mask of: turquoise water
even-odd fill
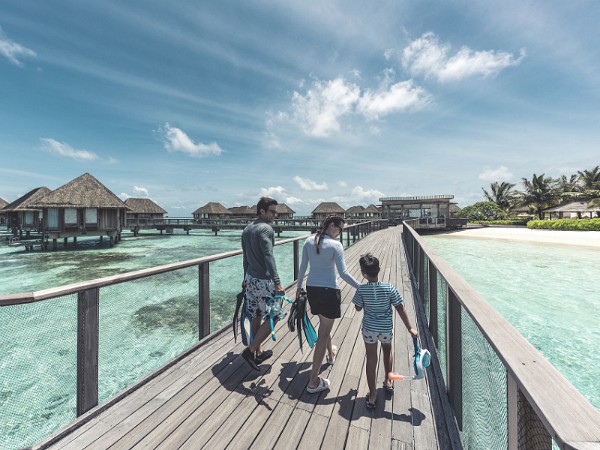
[[[598,320],[600,316],[600,292],[597,287],[600,276],[600,248],[474,238],[455,235],[432,235],[424,236],[427,243],[443,258],[475,289],[482,295],[578,389],[596,408],[600,410],[600,350],[600,328]]]
[[[42,302],[0,308],[0,449],[12,449],[34,444],[75,418],[76,400],[77,298],[73,295]],[[100,289],[99,402],[104,401],[173,358],[198,341],[198,269],[193,267],[144,279]],[[156,235],[128,236],[116,246],[98,245],[96,240],[79,240],[79,248],[50,252],[25,252],[22,247],[9,247],[4,243],[0,244],[0,294],[34,291],[239,249],[241,231],[228,231],[215,236],[210,232],[162,236]],[[219,329],[230,321],[233,314],[235,295],[240,289],[242,278],[241,255],[210,264],[211,298],[211,330]],[[293,281],[292,245],[276,246],[275,252],[279,272],[285,286]],[[281,234],[280,239],[306,235],[306,231]]]

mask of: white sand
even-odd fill
[[[543,230],[509,227],[484,227],[480,228],[468,228],[447,234],[453,237],[471,237],[514,240],[523,241],[582,246],[600,248],[600,231],[571,231],[549,230]]]

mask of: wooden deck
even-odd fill
[[[454,422],[442,413],[449,408],[439,395],[430,369],[425,380],[396,382],[395,393],[387,394],[382,390],[383,364],[378,365],[378,406],[373,412],[366,409],[364,398],[368,390],[364,373],[365,350],[360,332],[362,313],[356,313],[351,301],[354,289],[342,282],[343,316],[334,326],[333,341],[339,348],[335,365],[322,365],[322,375],[331,381],[331,391],[312,395],[305,392],[312,355],[304,341],[304,353],[300,352],[295,333],[289,333],[286,322],[279,325],[276,342],[267,341],[264,348],[273,348],[274,356],[261,366],[260,373],[251,370],[240,356],[243,346],[235,343],[230,329],[211,339],[184,358],[164,369],[156,376],[150,376],[141,383],[94,409],[33,448],[72,449],[136,448],[187,449],[320,449],[439,449],[460,448]],[[374,232],[345,251],[349,270],[361,281],[358,256],[369,251],[380,258],[382,265],[381,279],[395,284],[404,295],[413,322],[416,312],[413,301],[413,292],[401,240],[401,226]],[[394,356],[396,373],[411,374],[412,344],[400,318],[395,314]],[[423,343],[429,339],[424,328],[419,324]]]

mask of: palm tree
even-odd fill
[[[491,189],[491,194],[483,188],[482,189],[487,200],[494,203],[500,207],[503,211],[508,212],[511,210],[514,205],[516,196],[514,192],[511,191],[515,184],[504,182],[499,183],[497,182],[493,182],[490,187]]]
[[[572,174],[568,179],[566,175],[563,175],[556,180],[556,186],[557,194],[560,198],[560,201],[563,202],[575,201],[583,195],[580,187],[578,183],[579,178],[579,174]]]
[[[557,191],[554,185],[554,180],[550,177],[545,177],[544,174],[539,175],[533,174],[532,180],[530,181],[522,177],[522,181],[526,191],[522,193],[522,203],[531,207],[541,220],[543,216],[542,210],[552,205],[557,195]]]
[[[580,186],[582,191],[591,190],[600,190],[600,166],[596,166],[594,169],[590,170],[578,171],[578,182]]]

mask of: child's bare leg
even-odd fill
[[[388,379],[388,374],[392,371],[393,363],[393,359],[392,348],[391,343],[382,343],[382,347],[383,359],[385,371],[385,377],[384,384],[388,386],[392,386],[393,382]]]
[[[366,356],[366,372],[367,382],[369,389],[369,401],[372,405],[376,403],[376,378],[377,356],[377,341],[373,344],[369,344],[365,342]]]

